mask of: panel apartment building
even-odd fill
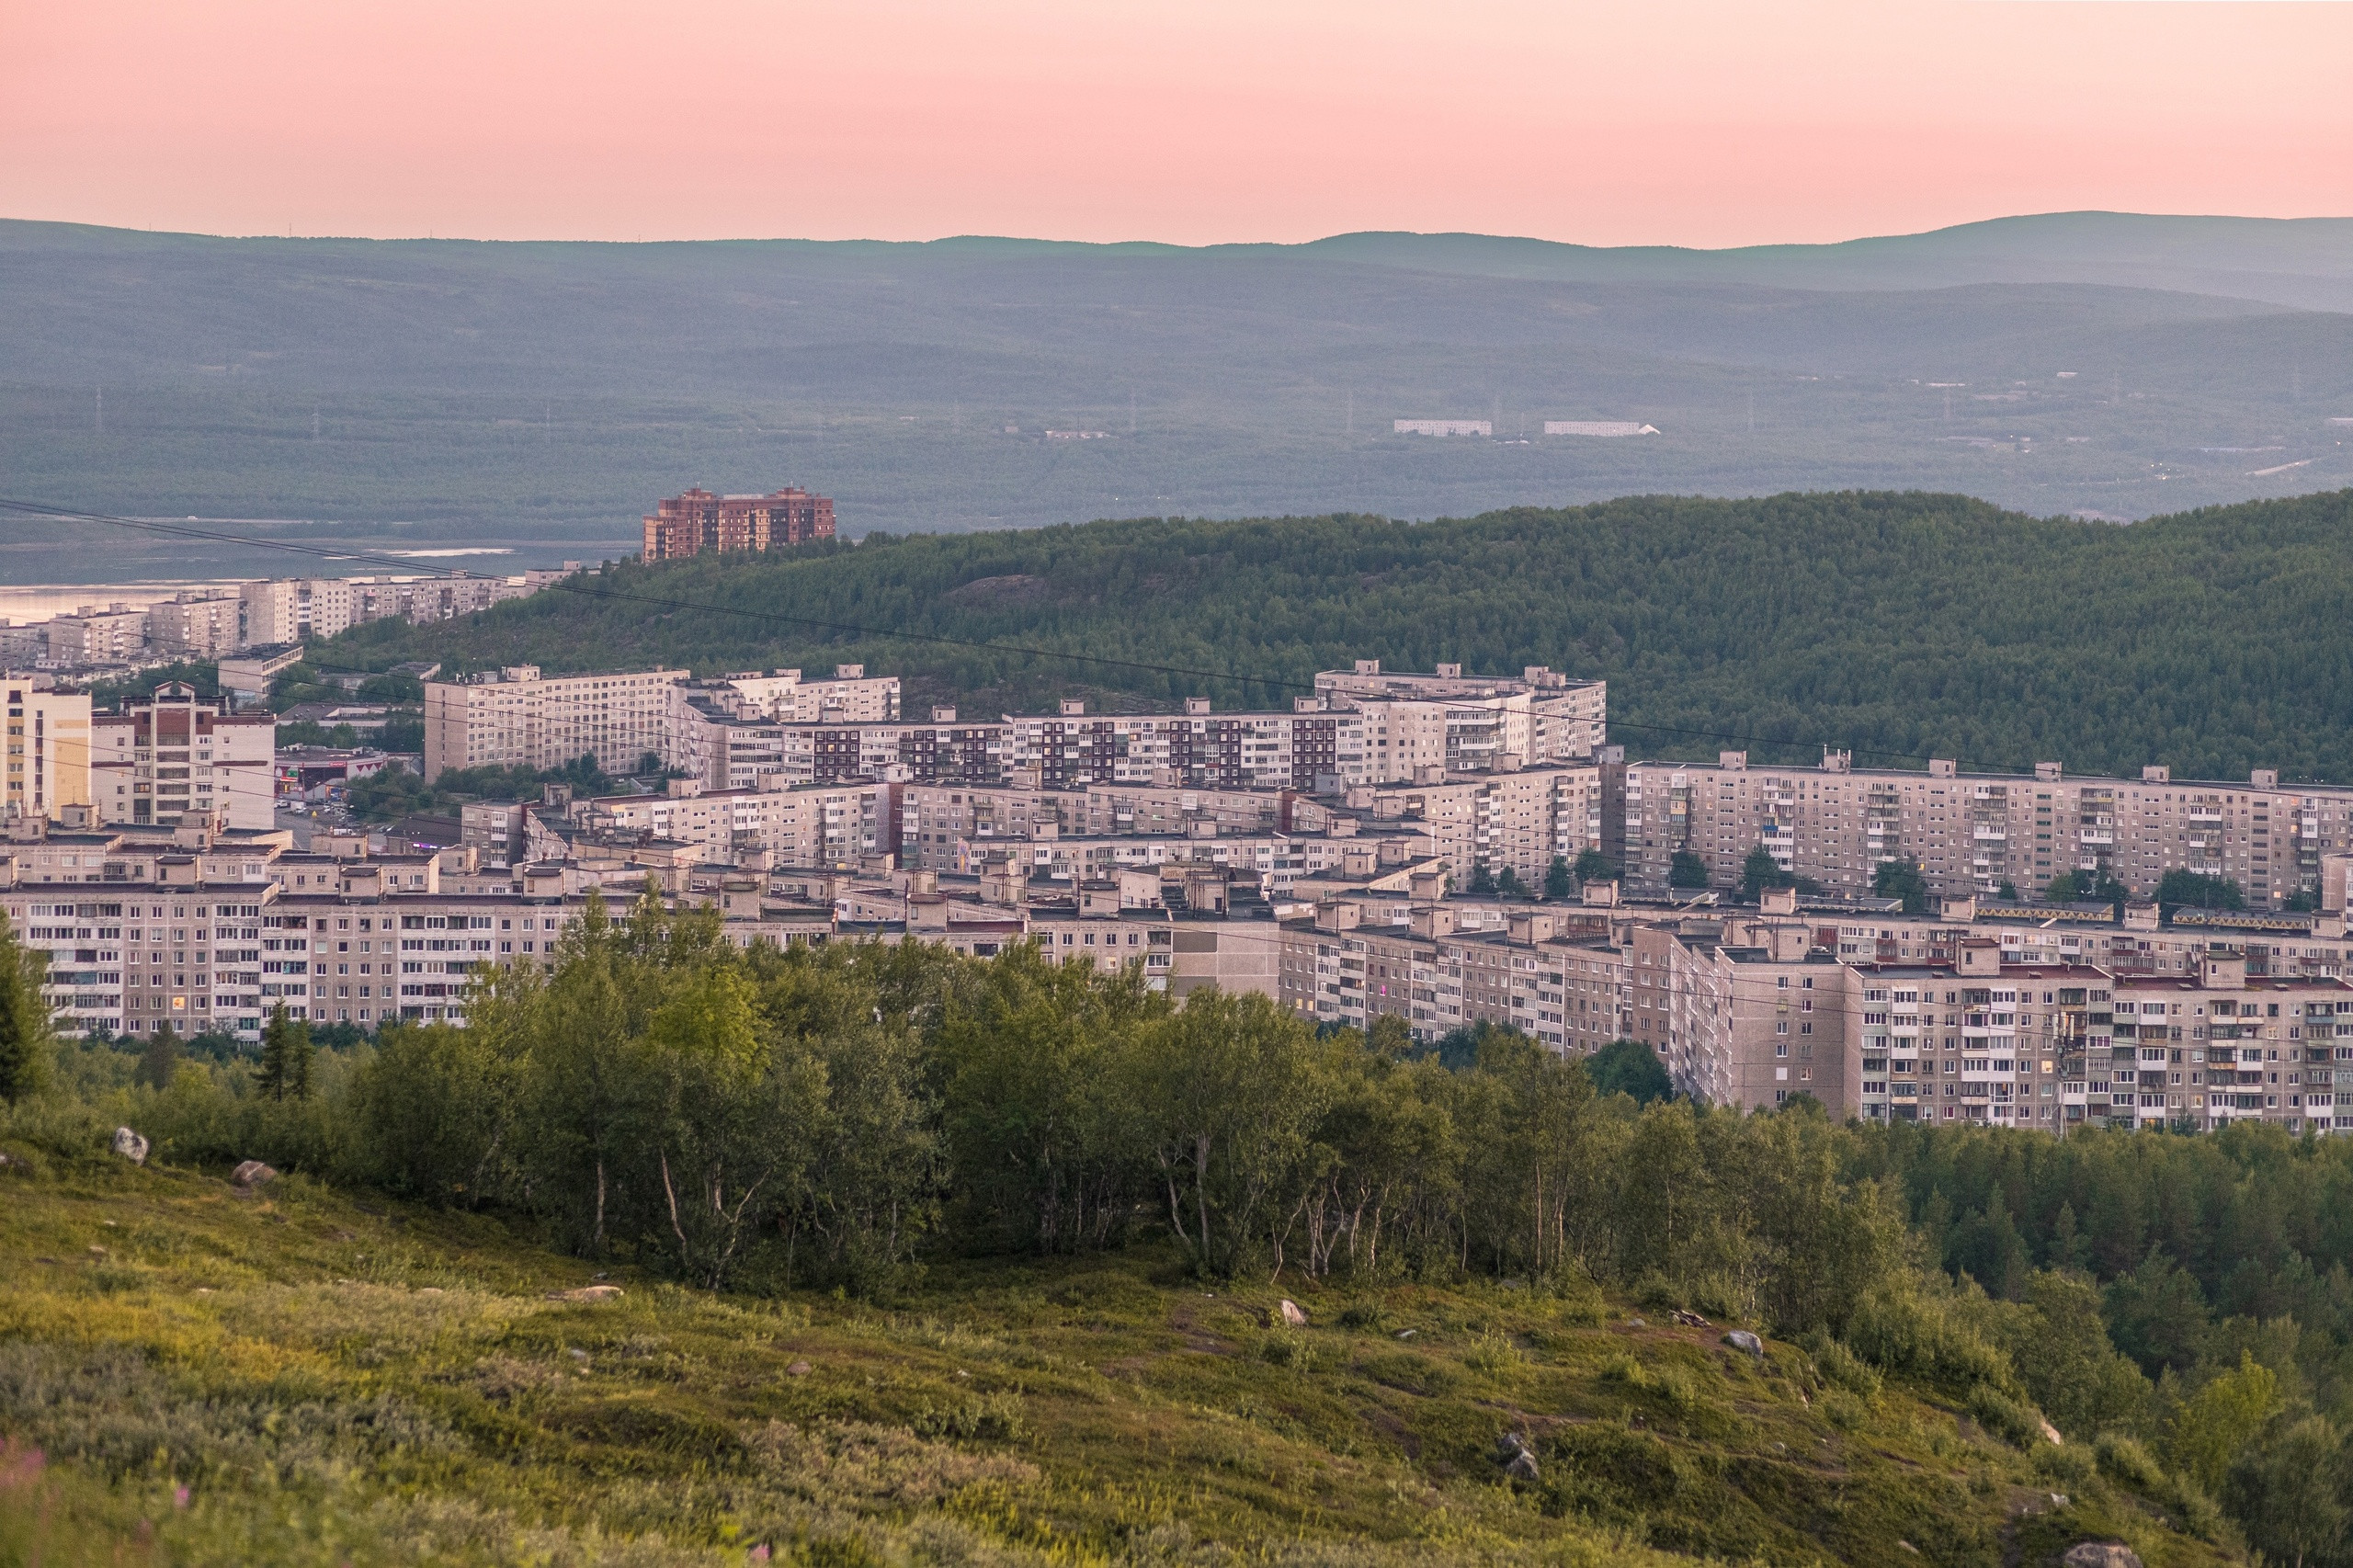
[[[429,782],[447,769],[495,766],[552,770],[586,755],[608,773],[634,772],[648,754],[666,761],[671,756],[673,690],[688,674],[673,668],[547,677],[537,665],[513,665],[456,680],[425,682],[425,774]]]
[[[1606,723],[1606,687],[1600,682],[1573,682],[1538,666],[1515,678],[1463,677],[1455,665],[1430,675],[1382,673],[1375,661],[1360,661],[1356,670],[1319,675],[1317,696],[1298,698],[1290,710],[1216,713],[1208,699],[1188,699],[1182,713],[1093,714],[1080,699],[1064,699],[1055,712],[975,722],[945,707],[933,710],[929,722],[779,722],[701,744],[702,777],[716,785],[721,750],[745,756],[768,747],[790,783],[829,783],[854,777],[892,775],[910,782],[1008,783],[1018,773],[1052,790],[1111,783],[1171,783],[1192,789],[1291,790],[1305,792],[1591,761]],[[729,764],[731,784],[757,764]],[[715,732],[722,727],[716,708],[702,722]]]
[[[1590,759],[1606,742],[1607,682],[1574,680],[1545,666],[1528,666],[1519,677],[1464,676],[1459,664],[1439,664],[1432,673],[1385,672],[1378,660],[1357,660],[1350,670],[1320,672],[1314,687],[1326,707],[1356,709],[1369,717],[1358,767],[1342,770],[1350,778],[1377,783],[1416,777],[1416,770],[1432,765],[1455,773],[1506,771],[1517,767]]]
[[[276,718],[268,713],[230,714],[219,700],[199,698],[191,685],[163,683],[144,701],[128,701],[119,711],[97,714],[89,720],[88,799],[102,823],[139,827],[170,826],[190,812],[206,821],[220,813],[233,830],[267,831],[274,826]]]
[[[655,514],[643,518],[643,560],[650,562],[681,559],[706,552],[758,551],[835,536],[834,502],[792,487],[764,494],[719,495],[693,487],[683,494],[659,502]]]
[[[1877,866],[1890,860],[1915,860],[1934,894],[1994,896],[2005,882],[2031,896],[2063,871],[2107,872],[2144,896],[2176,868],[2234,880],[2259,903],[2318,886],[2323,856],[2353,846],[2353,787],[2280,787],[2276,770],[2255,770],[2247,782],[2174,781],[2165,767],[2148,767],[2138,780],[2064,776],[2058,763],[2040,763],[2032,777],[1961,772],[1951,760],[1932,761],[1925,773],[1853,768],[1849,753],[1827,753],[1820,767],[1751,767],[1745,752],[1726,751],[1715,765],[1643,762],[1625,769],[1622,841],[1608,846],[1638,886],[1664,888],[1676,853],[1688,851],[1706,864],[1713,885],[1735,885],[1746,858],[1761,843],[1783,869],[1846,895],[1868,894]]]
[[[40,689],[22,676],[12,676],[0,684],[6,693],[6,760],[5,813],[10,819],[55,817],[63,807],[91,803],[92,709],[90,697]]]

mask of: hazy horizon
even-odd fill
[[[394,13],[243,0],[190,10],[144,0],[100,0],[17,15],[0,67],[0,213],[184,233],[654,239],[785,233],[824,238],[1000,233],[1194,244],[1389,231],[1521,234],[1595,244],[1741,245],[1920,232],[2005,212],[2107,210],[2288,216],[2342,210],[2353,6],[2312,5],[1978,4],[1978,0],[1807,0],[1779,6],[1695,0],[1642,7],[1503,0],[1466,17],[1402,4],[1017,0],[984,7],[919,0],[695,0],[652,13],[611,0],[416,1]]]

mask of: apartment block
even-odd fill
[[[1458,888],[1467,886],[1475,868],[1483,867],[1494,876],[1507,870],[1531,889],[1540,886],[1555,858],[1573,861],[1586,849],[1601,847],[1604,833],[1602,770],[1594,765],[1525,767],[1513,772],[1448,778],[1423,784],[1394,785],[1350,792],[1349,804],[1365,801],[1372,823],[1404,822],[1419,827],[1429,838],[1428,853],[1443,857],[1456,874]]]
[[[894,722],[901,717],[901,682],[899,676],[867,676],[863,664],[836,665],[832,678],[807,677],[797,668],[733,674],[710,681],[697,682],[686,688],[686,695],[710,699],[733,717],[763,719],[780,723],[827,724]]]
[[[239,591],[242,618],[242,646],[266,646],[333,637],[358,623],[356,585],[347,578],[296,578],[244,583]]]
[[[148,611],[117,603],[103,610],[94,606],[80,606],[73,615],[54,617],[49,623],[49,657],[52,663],[68,665],[119,664],[134,660],[145,650]]]
[[[208,822],[218,816],[232,829],[267,831],[274,826],[276,718],[269,713],[230,714],[217,699],[201,699],[186,682],[162,684],[143,701],[128,702],[119,710],[89,718],[89,799],[102,823],[143,826],[171,825],[190,813]]]
[[[695,487],[657,504],[656,514],[643,517],[643,559],[649,562],[680,559],[706,552],[758,551],[835,536],[834,502],[792,487],[764,494],[719,495]]]
[[[1421,767],[1437,767],[1452,773],[1485,772],[1591,759],[1606,740],[1607,683],[1572,679],[1545,666],[1528,666],[1518,677],[1464,676],[1461,665],[1440,664],[1433,673],[1384,672],[1379,660],[1358,660],[1351,670],[1320,672],[1314,687],[1327,707],[1351,710],[1366,715],[1361,754],[1344,758],[1343,775],[1376,783],[1413,778]]]
[[[1846,1003],[1848,971],[1831,955],[1812,945],[1802,926],[1776,922],[1736,930],[1728,925],[1722,932],[1644,926],[1631,945],[1638,1008],[1636,1039],[1649,1038],[1679,1088],[1707,1101],[1751,1109],[1768,1108],[1800,1095],[1813,1096],[1836,1116],[1847,1105]]]
[[[1315,790],[1341,775],[1343,753],[1359,749],[1348,738],[1363,726],[1359,715],[1326,710],[1315,699],[1302,699],[1292,711],[1216,714],[1206,699],[1189,699],[1183,715],[1089,715],[1082,702],[1065,699],[1055,714],[1006,717],[1005,764],[1031,773],[1048,789],[1069,789],[1101,783],[1169,783],[1194,788]]]
[[[148,607],[146,634],[149,644],[158,653],[184,659],[215,660],[242,647],[243,600],[236,595],[223,594],[199,597],[185,595]]]
[[[673,689],[688,673],[668,669],[546,677],[539,665],[506,666],[460,680],[425,682],[425,776],[431,781],[447,769],[495,766],[553,769],[585,756],[609,773],[635,772],[648,754],[665,760],[670,756]]]
[[[2144,896],[2174,868],[2229,878],[2266,903],[2318,886],[2322,857],[2353,845],[2353,788],[2280,788],[2276,770],[2256,770],[2246,783],[2173,781],[2165,767],[2147,767],[2139,780],[2066,777],[2056,763],[2040,764],[2033,777],[1961,773],[1950,761],[1932,761],[1925,773],[1855,769],[1846,753],[1829,753],[1820,767],[1751,767],[1745,752],[1726,751],[1715,765],[1639,762],[1625,768],[1622,840],[1627,875],[1643,886],[1665,887],[1677,852],[1698,856],[1716,886],[1736,885],[1747,856],[1761,844],[1783,869],[1849,896],[1869,893],[1877,867],[1893,859],[1916,862],[1933,893],[1994,896],[2006,884],[2032,895],[2063,872],[2107,873]]]
[[[746,856],[763,855],[773,864],[804,867],[853,867],[896,851],[900,786],[869,781],[844,785],[731,790],[680,790],[672,794],[598,797],[580,803],[574,816],[590,833],[610,835],[640,835],[697,846],[723,864]]]
[[[2194,975],[2116,977],[2109,1055],[2089,1051],[2083,1073],[2088,1116],[2098,1116],[2104,1086],[2113,1119],[2131,1114],[2141,1125],[2178,1124],[2207,1131],[2248,1119],[2283,1124],[2291,1131],[2353,1131],[2353,987],[2341,979],[2305,975],[2252,974],[2243,955],[2211,952]]]
[[[93,785],[91,771],[92,716],[90,697],[41,689],[23,676],[0,676],[6,697],[6,766],[5,796],[0,797],[6,818],[53,818],[66,807],[89,805]]]

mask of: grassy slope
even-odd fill
[[[766,1541],[815,1562],[1222,1562],[1236,1551],[1295,1562],[1661,1562],[1652,1546],[1763,1562],[2001,1563],[2046,1561],[2076,1539],[2123,1537],[2154,1566],[2223,1561],[2101,1480],[2056,1483],[1944,1408],[1892,1387],[1868,1402],[1825,1384],[1802,1352],[1777,1343],[1758,1367],[1693,1328],[1630,1325],[1626,1308],[1506,1290],[1394,1288],[1364,1323],[1365,1299],[1303,1293],[1314,1325],[1298,1334],[1262,1326],[1276,1292],[1256,1282],[1208,1292],[1151,1256],[952,1266],[882,1308],[827,1299],[720,1300],[616,1276],[628,1293],[601,1306],[548,1300],[590,1273],[483,1220],[381,1209],[295,1180],[246,1199],[212,1176],[108,1165],[40,1175],[0,1170],[0,1427],[61,1460],[34,1481],[21,1451],[0,1453],[0,1563],[516,1562],[738,1562]],[[1501,1482],[1492,1454],[1506,1428],[1535,1437],[1545,1476],[1532,1488]]]

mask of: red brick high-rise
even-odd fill
[[[707,551],[759,551],[835,536],[833,500],[790,487],[765,495],[717,495],[696,487],[658,504],[656,514],[643,518],[643,559],[648,562],[679,559]]]

